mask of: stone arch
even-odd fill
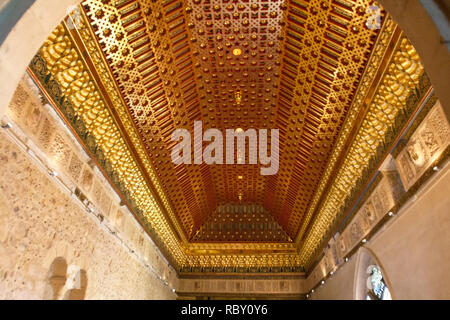
[[[31,0],[27,3],[32,3],[21,16],[17,16],[15,20],[10,19],[6,22],[10,24],[1,26],[10,31],[5,40],[1,43],[0,50],[0,88],[2,95],[0,98],[0,116],[2,116],[6,110],[17,86],[25,71],[27,66],[42,44],[48,36],[67,14],[67,8],[75,4],[80,3],[80,0]],[[14,1],[10,0],[11,6],[16,6],[15,10],[24,10],[23,6],[26,1]]]
[[[368,276],[366,270],[371,265],[377,265],[381,270],[384,279],[393,299],[395,299],[391,282],[390,283],[389,278],[385,271],[385,269],[373,252],[369,249],[365,247],[361,247],[358,251],[356,259],[356,263],[354,277],[353,300],[365,300],[367,291],[366,285]]]
[[[63,287],[64,287],[67,279],[66,275],[68,266],[66,260],[62,257],[55,258],[50,266],[48,274],[46,280],[46,285],[44,295],[44,299],[49,300],[58,300]]]
[[[67,290],[64,295],[63,300],[84,300],[85,298],[88,280],[86,271],[82,269],[79,269],[75,274],[73,279],[72,280],[71,289]]]
[[[29,0],[33,3],[20,18],[10,19],[6,28],[11,30],[5,40],[0,45],[0,90],[2,94],[0,98],[0,116],[3,115],[20,80],[33,56],[48,36],[67,14],[68,8],[80,2],[80,0]],[[434,0],[425,2],[420,0],[378,0],[381,4],[393,17],[409,38],[421,57],[427,72],[448,115],[450,114],[450,92],[447,88],[450,81],[450,64],[449,39],[446,31],[449,27],[444,21],[429,13],[430,7],[435,3],[434,9],[441,10],[442,15],[448,19],[449,13],[437,4],[440,0]]]

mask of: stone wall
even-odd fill
[[[54,298],[119,299],[173,299],[177,296],[171,290],[177,286],[176,274],[127,209],[120,206],[118,197],[70,134],[50,106],[46,105],[28,79],[24,79],[18,89],[3,124],[10,123],[13,127],[0,130],[0,299],[50,299]]]

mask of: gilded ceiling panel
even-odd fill
[[[346,1],[224,1],[179,1],[92,1],[82,3],[89,21],[117,82],[138,131],[155,168],[161,183],[188,238],[192,236],[217,206],[232,202],[259,203],[268,209],[293,239],[297,234],[346,115],[379,31],[368,29],[365,24],[369,17],[366,0]],[[174,129],[182,127],[193,131],[194,120],[202,120],[205,129],[210,128],[277,128],[281,130],[281,170],[276,176],[265,177],[258,174],[258,167],[250,165],[223,166],[189,165],[173,165],[170,159],[171,142],[170,137]]]

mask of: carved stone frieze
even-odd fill
[[[411,137],[411,138],[404,148],[399,154],[395,160],[401,179],[406,190],[409,190],[434,161],[439,158],[450,143],[450,125],[442,107],[438,100],[435,105],[431,110]]]

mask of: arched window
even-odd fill
[[[383,277],[381,270],[377,265],[370,265],[367,269],[367,274],[369,275],[366,282],[367,290],[366,300],[392,300],[392,297]]]
[[[384,269],[381,268],[381,264],[370,250],[364,247],[358,249],[355,273],[354,294],[354,300],[393,300],[393,289]]]

